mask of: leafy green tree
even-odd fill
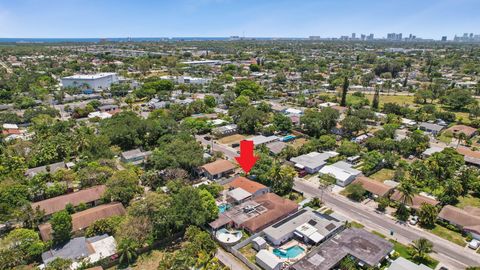
[[[292,128],[292,122],[290,118],[282,114],[275,114],[273,119],[273,123],[276,129],[276,130],[284,132],[290,132]]]
[[[363,155],[362,159],[363,161],[362,172],[368,175],[374,172],[382,166],[383,158],[384,158],[382,154],[380,152],[376,151],[371,151]]]
[[[242,80],[237,82],[234,90],[237,96],[244,95],[248,96],[253,99],[256,100],[263,96],[264,94],[264,90],[262,86],[258,85],[255,81],[249,80]]]
[[[352,156],[359,155],[361,152],[361,146],[358,144],[357,143],[346,140],[344,140],[340,143],[342,144],[337,148],[337,152],[342,155],[345,156]]]
[[[380,90],[378,87],[376,89],[375,87],[375,91],[372,102],[372,108],[373,110],[377,110],[379,109],[380,97]]]
[[[269,182],[264,184],[272,188],[273,192],[277,193],[281,195],[287,194],[293,189],[294,179],[297,174],[295,170],[290,166],[282,166],[275,162],[268,173]]]
[[[349,198],[353,200],[358,202],[363,200],[365,198],[366,192],[366,191],[361,184],[355,183],[348,185],[345,190],[348,195],[346,196]]]
[[[456,110],[460,110],[476,102],[472,95],[470,91],[465,89],[451,89],[443,99],[444,103],[451,107],[452,109]]]
[[[204,101],[207,106],[211,108],[214,108],[216,105],[216,101],[214,96],[210,95],[206,95]]]
[[[149,159],[149,165],[158,170],[162,170],[168,168],[181,168],[193,174],[195,168],[203,164],[203,150],[202,146],[198,144],[192,136],[184,134],[171,137],[165,138],[153,152],[152,156]]]
[[[203,208],[205,209],[207,216],[207,221],[211,221],[215,220],[218,216],[219,212],[219,210],[216,204],[215,199],[210,192],[204,189],[200,189],[199,192],[201,199]]]
[[[438,213],[438,209],[434,206],[429,204],[423,203],[418,213],[419,220],[419,224],[423,227],[428,228],[432,228],[435,226],[435,222],[437,218]]]
[[[341,121],[342,129],[346,134],[350,136],[356,134],[361,131],[366,130],[367,126],[366,125],[361,119],[356,116],[352,116],[351,115],[347,116]]]
[[[143,194],[143,189],[138,185],[139,181],[138,175],[132,170],[122,170],[114,173],[107,182],[106,185],[107,189],[104,196],[111,201],[120,201],[123,205],[128,205],[130,201],[138,195]]]
[[[71,217],[66,210],[63,210],[53,214],[51,219],[50,222],[52,228],[52,232],[53,242],[58,245],[68,242],[70,240],[72,229],[72,219]]]
[[[384,197],[380,197],[379,199],[378,197],[377,204],[377,210],[384,212],[389,205],[390,205],[390,200],[388,198]]]
[[[318,137],[322,135],[329,134],[331,130],[336,124],[339,117],[339,112],[331,108],[325,108],[320,111],[312,110],[306,110],[304,114],[301,118],[301,122],[304,126],[304,128],[310,136]]]
[[[243,132],[248,134],[252,134],[259,130],[262,126],[262,120],[264,120],[265,114],[254,107],[250,106],[242,113],[237,123],[239,130]]]
[[[15,229],[7,234],[5,238],[0,241],[0,261],[3,265],[7,266],[8,265],[13,266],[22,264],[26,264],[30,263],[41,255],[45,248],[45,244],[41,240],[37,232],[27,229]],[[10,262],[2,260],[8,258],[8,254],[15,254],[15,258],[11,258]]]
[[[72,269],[70,268],[73,262],[71,259],[66,259],[58,257],[59,258],[56,258],[52,261],[47,264],[45,268],[45,270],[68,270]]]
[[[115,233],[118,228],[120,223],[123,221],[124,217],[122,216],[113,216],[106,218],[97,220],[91,225],[86,229],[86,231],[85,235],[88,237],[92,237],[92,236],[105,234],[112,235]]]

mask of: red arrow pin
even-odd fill
[[[242,140],[240,143],[240,156],[235,158],[244,171],[248,174],[248,173],[255,164],[258,159],[258,157],[254,156],[254,151],[253,153],[254,146],[253,141],[246,140]]]

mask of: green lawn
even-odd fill
[[[461,234],[461,233],[450,230],[438,224],[437,224],[435,228],[431,229],[430,232],[436,235],[454,243],[463,247],[464,246],[466,245],[465,239]]]
[[[295,191],[292,191],[288,194],[283,196],[283,198],[285,198],[296,202],[297,204],[304,200],[306,198],[303,195]]]
[[[383,183],[386,180],[392,180],[394,176],[395,172],[395,170],[389,169],[382,169],[377,172],[369,176],[370,178]]]
[[[427,256],[425,260],[418,261],[413,259],[410,252],[410,248],[409,247],[398,242],[392,239],[388,240],[394,244],[394,249],[400,256],[417,264],[423,263],[424,264],[429,267],[433,269],[435,269],[439,262],[429,256]]]
[[[459,198],[459,202],[456,206],[463,209],[464,208],[467,206],[475,207],[480,208],[480,198],[474,197],[470,195],[467,195],[467,196]]]
[[[364,225],[355,221],[351,221],[350,223],[351,227],[361,229],[365,227]]]
[[[253,243],[250,243],[240,249],[239,250],[248,260],[255,264],[255,257],[257,252],[253,249],[252,244]]]
[[[437,137],[438,140],[444,143],[449,144],[451,143],[452,139],[451,137],[443,135],[445,134],[443,132],[441,135]]]
[[[387,237],[383,234],[377,231],[373,230],[372,232],[371,230],[371,233],[376,235],[382,238],[386,239]]]
[[[381,93],[380,98],[380,103],[381,107],[384,103],[397,103],[401,105],[416,105],[414,102],[414,97],[412,96],[396,95],[395,97],[392,93],[392,95],[382,95]],[[368,98],[371,103],[373,99],[373,95],[368,94],[367,93],[366,98]]]

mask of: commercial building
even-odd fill
[[[307,207],[274,224],[263,231],[267,240],[275,246],[279,246],[284,243],[288,242],[290,239],[295,238],[308,244],[317,244],[326,240],[343,228],[344,220],[331,216],[319,213],[308,207]]]
[[[86,88],[91,89],[95,91],[100,91],[104,90],[109,89],[112,84],[119,81],[118,77],[116,73],[96,73],[98,74],[86,75],[82,75],[82,74],[65,77],[61,79],[62,86],[65,88],[68,87],[75,87]]]

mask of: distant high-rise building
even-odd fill
[[[312,40],[318,40],[322,38],[319,36],[309,36],[309,39]]]
[[[369,40],[373,40],[374,38],[374,34],[372,33],[370,34],[369,35],[367,39]]]
[[[352,33],[351,36],[352,39],[356,39],[356,33]]]
[[[443,42],[447,41],[447,36],[442,36],[441,42],[442,41]]]
[[[361,34],[361,40],[364,41],[366,40],[366,35],[365,34]]]

